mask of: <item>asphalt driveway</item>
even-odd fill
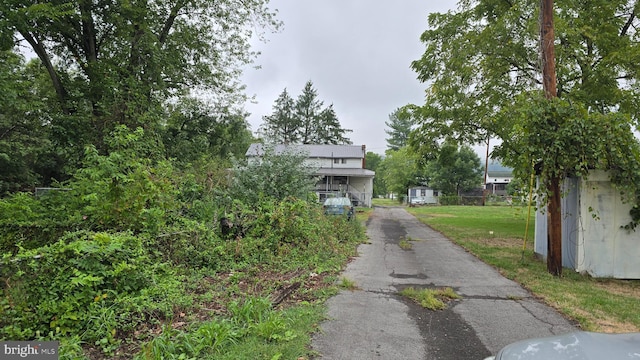
[[[371,243],[359,246],[359,256],[348,267],[342,276],[355,282],[358,288],[354,291],[343,290],[328,301],[328,320],[321,324],[321,329],[313,339],[312,345],[322,359],[429,359],[455,360],[480,359],[495,353],[504,345],[526,338],[556,335],[577,330],[572,324],[553,309],[541,303],[516,283],[505,278],[496,271],[418,220],[403,209],[376,207],[367,224],[367,232]],[[419,288],[452,287],[462,298],[451,303],[448,309],[441,311],[426,310],[399,295],[399,291],[408,286]],[[404,251],[398,244],[402,238],[412,238],[412,248]]]

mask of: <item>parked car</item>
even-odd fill
[[[413,205],[422,205],[426,204],[426,199],[423,197],[412,197],[410,200],[410,204]]]
[[[574,359],[587,360],[620,359],[640,359],[640,333],[608,334],[580,331],[551,337],[529,339],[516,342],[506,346],[499,351],[496,356],[490,357],[484,360],[563,360]]]
[[[325,215],[342,215],[346,216],[349,221],[354,217],[355,212],[354,207],[350,199],[346,197],[334,197],[326,199],[323,205]]]

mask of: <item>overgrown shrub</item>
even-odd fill
[[[442,205],[459,205],[461,204],[461,200],[459,196],[455,195],[442,195],[440,196],[439,197],[439,203]]]
[[[315,169],[304,164],[307,157],[305,153],[297,153],[294,148],[278,153],[271,147],[265,146],[260,149],[260,157],[243,162],[236,162],[233,171],[233,175],[230,188],[230,196],[247,204],[257,204],[261,198],[270,197],[281,200],[291,197],[305,199],[311,191],[317,180],[313,175]]]
[[[0,340],[61,340],[61,358],[82,358],[83,345],[100,349],[108,356],[126,339],[167,322],[175,315],[195,309],[194,298],[203,294],[190,294],[191,285],[186,279],[210,278],[217,272],[228,273],[234,270],[305,271],[318,273],[338,271],[356,248],[352,245],[364,235],[361,223],[323,215],[319,204],[304,190],[313,180],[303,176],[309,169],[292,169],[293,162],[271,163],[262,175],[274,175],[283,167],[301,181],[284,184],[275,192],[265,191],[276,181],[274,177],[259,177],[261,188],[229,186],[230,174],[222,164],[214,161],[179,171],[170,163],[147,158],[142,132],[119,128],[113,136],[109,154],[102,154],[95,148],[87,148],[84,167],[71,180],[60,185],[65,191],[54,191],[39,197],[25,193],[0,200],[0,244],[2,255],[0,272]],[[187,333],[166,327],[164,332],[140,353],[147,358],[175,358],[213,354],[248,333],[270,343],[284,341],[290,337],[286,321],[265,302],[256,300],[230,305],[233,319],[220,319],[197,325]],[[251,309],[258,318],[242,324],[233,318]],[[218,225],[224,216],[233,224],[224,235]]]
[[[129,233],[112,234],[81,231],[68,234],[54,244],[35,249],[22,251],[15,257],[5,256],[0,267],[1,284],[5,296],[0,301],[0,337],[5,339],[24,340],[36,338],[38,334],[52,333],[56,337],[80,335],[82,341],[92,343],[107,351],[111,350],[118,344],[117,335],[120,331],[133,329],[147,311],[158,310],[158,302],[167,301],[160,293],[154,298],[145,293],[151,288],[161,287],[170,292],[181,286],[173,270],[165,264],[151,261],[141,239]]]
[[[53,207],[53,211],[49,210],[49,204],[54,194],[48,195],[45,200],[36,198],[30,193],[17,193],[0,200],[0,252],[16,254],[19,248],[31,249],[50,244],[56,242],[65,232],[74,228],[74,221],[63,215],[65,210]]]

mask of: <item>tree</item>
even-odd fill
[[[41,176],[37,171],[39,162],[42,162],[50,145],[47,131],[43,127],[40,117],[42,114],[33,106],[36,102],[40,104],[39,108],[44,108],[44,104],[38,97],[38,92],[30,72],[25,65],[23,59],[14,53],[7,51],[0,51],[0,170],[0,195],[7,193],[32,187],[41,182]]]
[[[376,153],[368,151],[365,155],[365,168],[376,172],[373,182],[373,196],[376,197],[379,195],[383,195],[383,196],[387,194],[386,186],[383,179],[382,166],[380,166],[383,160],[382,156]]]
[[[411,64],[422,82],[431,82],[424,106],[409,106],[408,110],[419,120],[419,130],[414,134],[415,140],[450,137],[468,143],[477,143],[495,134],[496,117],[502,108],[510,106],[518,95],[524,92],[541,89],[541,70],[539,66],[539,12],[535,1],[499,2],[481,0],[462,3],[458,11],[444,14],[434,13],[429,16],[429,29],[420,36],[426,47],[424,55]],[[557,49],[558,96],[573,101],[577,101],[602,113],[617,110],[632,113],[637,106],[638,88],[631,82],[616,81],[616,79],[636,79],[639,74],[635,65],[640,58],[640,44],[636,41],[637,35],[632,28],[639,23],[634,10],[634,2],[619,0],[615,1],[598,1],[598,6],[577,1],[559,2],[558,20],[555,32],[562,46]]]
[[[495,153],[507,165],[514,167],[514,172],[525,180],[535,168],[540,176],[539,196],[558,196],[557,187],[550,185],[570,175],[584,175],[591,169],[612,169],[612,180],[630,192],[630,197],[638,197],[640,186],[637,180],[638,164],[637,143],[630,134],[634,123],[638,121],[638,97],[640,88],[636,83],[640,75],[635,64],[640,60],[640,43],[635,29],[640,22],[637,17],[637,2],[625,0],[584,2],[571,0],[558,3],[555,32],[559,46],[556,50],[558,100],[541,100],[542,81],[539,60],[540,28],[538,3],[534,1],[499,2],[487,0],[461,2],[458,11],[445,14],[430,14],[429,29],[420,37],[427,47],[424,55],[411,64],[420,80],[430,84],[424,106],[408,106],[405,110],[417,118],[420,125],[409,141],[413,147],[428,153],[435,151],[441,139],[453,139],[460,142],[477,143],[491,136],[498,136],[503,141]],[[600,137],[612,140],[604,147],[595,144]],[[637,224],[640,218],[632,213],[632,224]],[[549,212],[559,212],[559,206],[550,206]],[[625,160],[616,155],[620,153],[632,155]],[[599,126],[600,136],[590,131]],[[607,126],[606,117],[617,126]]]
[[[319,128],[319,121],[318,121],[323,103],[322,101],[318,100],[317,92],[310,80],[305,85],[301,93],[298,97],[296,103],[296,117],[299,122],[300,127],[299,130],[301,144],[312,144],[317,142],[317,131]]]
[[[386,139],[388,149],[393,150],[397,150],[408,145],[409,137],[414,123],[414,119],[408,113],[403,111],[401,109],[397,109],[389,115],[389,120],[384,123],[391,129],[385,131],[390,137]]]
[[[289,144],[296,144],[299,140],[299,131],[300,125],[299,120],[295,113],[295,101],[289,94],[286,87],[274,102],[272,114],[263,116],[263,123],[259,129],[265,137],[274,143]]]
[[[318,99],[317,91],[313,87],[313,83],[308,80],[302,92],[294,102],[285,88],[273,105],[273,113],[263,117],[263,123],[260,127],[261,131],[269,141],[273,143],[329,144],[350,144],[351,142],[345,135],[352,130],[342,129],[332,104],[323,108],[323,102]]]
[[[340,124],[332,104],[322,110],[317,120],[316,135],[315,142],[319,144],[351,144],[351,141],[344,135],[352,130],[343,129]]]
[[[386,156],[378,167],[382,174],[382,178],[386,186],[387,191],[400,195],[400,200],[404,197],[410,187],[420,184],[420,173],[418,157],[406,147],[393,151],[387,151]]]
[[[217,109],[195,98],[185,98],[171,108],[167,123],[162,129],[163,141],[168,158],[173,158],[184,164],[193,162],[203,157],[217,157],[222,158],[243,157],[252,139],[244,113],[235,113],[230,109]]]
[[[27,42],[48,73],[62,112],[68,116],[83,112],[92,115],[82,119],[99,139],[117,124],[154,129],[158,121],[157,115],[143,116],[170,97],[183,94],[193,89],[207,91],[216,102],[244,101],[238,79],[242,66],[252,61],[254,54],[248,50],[251,30],[255,25],[279,27],[264,0],[245,1],[227,0],[213,2],[202,0],[161,0],[152,2],[64,0],[41,2],[17,0],[0,2],[0,18],[2,22],[0,41],[5,47],[11,47],[21,39]]]
[[[461,146],[460,148],[454,143],[448,142],[443,145],[436,159],[430,162],[427,166],[426,170],[430,179],[429,185],[433,188],[441,191],[445,194],[451,195],[454,194],[459,196],[464,192],[479,187],[482,183],[483,169],[479,156],[468,146]]]

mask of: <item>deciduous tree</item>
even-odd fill
[[[151,109],[170,97],[194,90],[207,91],[214,102],[243,100],[238,77],[242,66],[252,61],[254,54],[248,49],[252,30],[262,26],[279,27],[272,13],[266,6],[267,0],[226,0],[213,2],[206,0],[167,0],[134,2],[121,0],[111,1],[72,0],[36,1],[17,0],[0,2],[1,44],[10,47],[20,40],[24,40],[42,63],[49,75],[61,109],[67,115],[88,111],[92,116],[85,118],[100,137],[115,124],[123,124],[135,129],[138,125],[152,130],[158,123],[158,115],[144,116]]]
[[[381,164],[383,160],[382,156],[376,153],[368,151],[365,155],[365,168],[376,172],[373,182],[373,196],[376,197],[379,195],[383,195],[383,196],[387,194],[386,185],[383,178],[384,177]]]
[[[184,98],[177,104],[171,107],[167,123],[162,129],[163,141],[167,156],[183,164],[193,162],[202,158],[209,158],[216,157],[230,159],[230,157],[243,157],[252,139],[251,132],[249,131],[245,112],[238,113],[231,109],[224,108],[218,109],[195,98]]]
[[[420,184],[421,174],[418,157],[408,149],[407,146],[395,151],[387,151],[386,156],[378,167],[385,184],[387,191],[400,195],[401,200],[406,195],[409,187]]]
[[[478,187],[482,184],[483,168],[480,160],[477,154],[468,146],[464,146],[459,147],[454,143],[448,142],[443,145],[436,159],[430,162],[426,168],[426,172],[430,180],[429,185],[433,188],[441,191],[447,195],[460,195],[464,192]]]
[[[560,45],[556,49],[557,94],[560,100],[541,100],[542,80],[540,62],[540,2],[528,0],[509,1],[475,0],[460,2],[458,10],[429,16],[429,29],[420,37],[427,47],[424,55],[411,64],[420,80],[429,84],[425,105],[405,107],[419,122],[417,131],[411,135],[410,144],[421,152],[433,153],[442,139],[453,139],[460,142],[477,143],[491,136],[498,136],[503,142],[496,153],[506,165],[513,166],[516,173],[526,179],[536,165],[540,178],[540,196],[554,196],[552,183],[571,175],[583,175],[595,168],[612,170],[612,180],[629,192],[631,197],[638,197],[640,186],[638,182],[638,143],[631,135],[632,127],[638,122],[639,76],[637,64],[640,59],[640,40],[636,29],[640,22],[637,17],[639,2],[627,0],[557,1],[555,16],[555,41]],[[632,212],[632,226],[640,221],[640,215]],[[604,148],[597,142],[604,138],[610,140]],[[593,126],[599,126],[600,136],[591,132]],[[629,154],[625,160],[613,154]],[[616,126],[607,125],[607,118]]]

